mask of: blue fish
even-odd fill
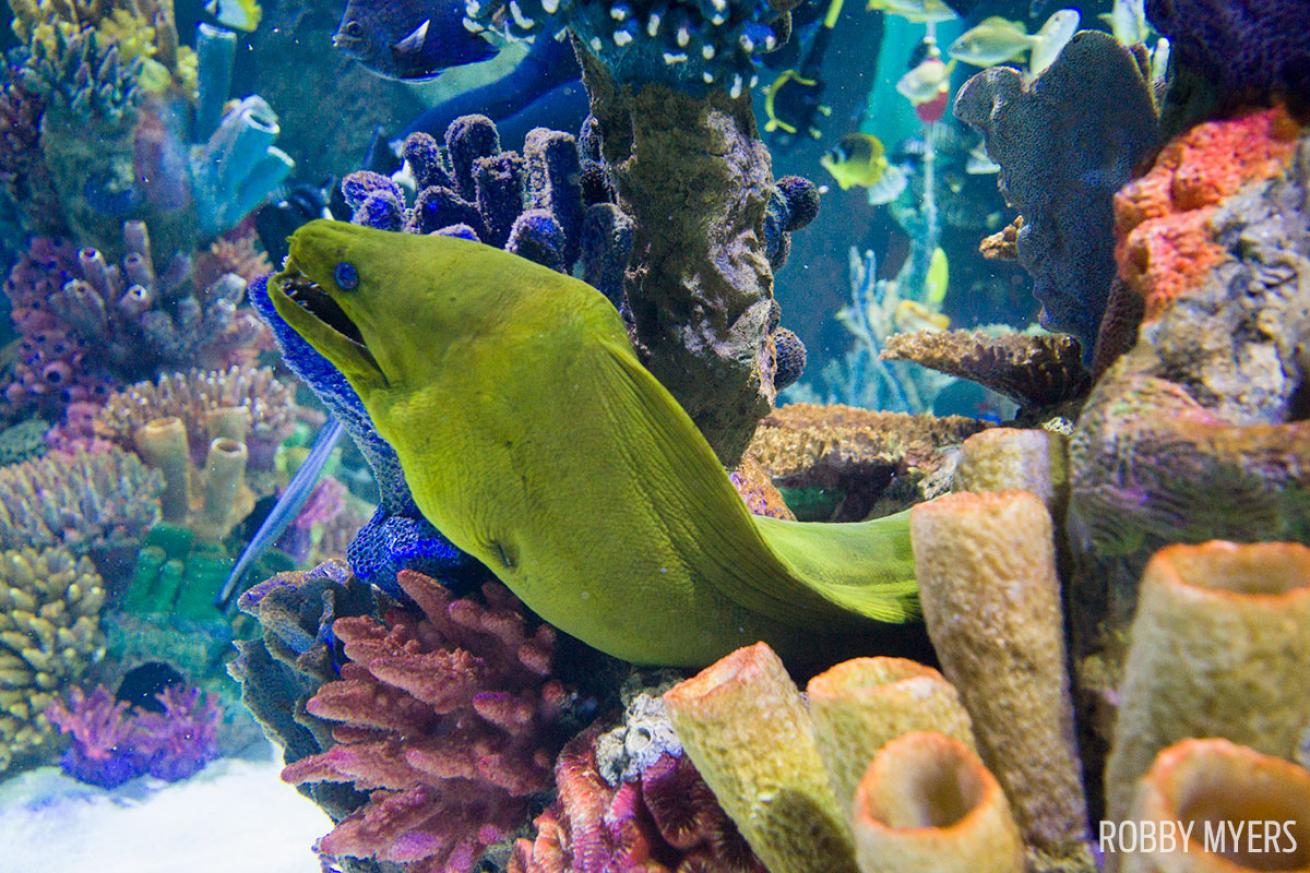
[[[309,453],[237,561],[215,602],[218,608],[225,609],[246,571],[289,527],[306,503],[344,429],[339,421],[330,417],[318,433]]]
[[[333,46],[378,75],[392,79],[418,81],[434,78],[446,69],[487,60],[497,54],[498,49],[464,26],[465,9],[463,0],[349,0],[337,31],[333,37]]]

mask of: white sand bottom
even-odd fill
[[[41,768],[0,783],[0,873],[239,873],[320,873],[320,865],[310,846],[332,826],[328,818],[311,802],[279,779],[280,763],[227,759],[212,763],[190,780],[172,784],[148,777],[138,778],[110,792],[66,778],[56,767]]]

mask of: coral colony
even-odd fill
[[[85,794],[171,799],[172,784],[197,777],[225,787],[225,757],[275,761],[285,792],[331,819],[302,860],[339,873],[1182,873],[1305,868],[1310,831],[1310,449],[1306,390],[1310,318],[1310,6],[1302,0],[1112,0],[1093,14],[948,0],[804,5],[784,0],[353,0],[332,41],[328,14],[225,0],[177,15],[170,0],[13,0],[11,45],[0,66],[0,535],[0,779],[42,768]],[[1259,850],[1217,837],[1262,823]],[[428,114],[398,79],[432,80]],[[1173,848],[1140,837],[1191,829]],[[252,817],[246,827],[275,836],[280,823]],[[31,804],[58,823],[59,800]]]

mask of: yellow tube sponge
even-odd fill
[[[976,748],[969,718],[954,687],[935,669],[906,659],[886,657],[871,657],[848,660],[811,679],[806,688],[818,747],[826,764],[840,809],[849,810],[858,784],[873,757],[885,743],[914,731],[935,731],[956,738],[971,748]]]
[[[858,785],[851,817],[859,868],[864,873],[1023,873],[1024,847],[1007,801],[997,781],[970,747],[954,738],[935,732],[912,732],[886,743],[875,757]]]
[[[1062,518],[1069,496],[1069,438],[1063,435],[1040,429],[991,428],[970,436],[962,445],[961,459],[953,478],[953,489],[958,491],[985,492],[1020,490],[1032,492],[1042,499],[1054,518]]]
[[[1199,545],[1177,545],[1163,548],[1152,557],[1143,575],[1121,690],[1114,744],[1106,766],[1107,818],[1118,821],[1127,813],[1136,782],[1161,749],[1187,737],[1222,737],[1264,753],[1293,760],[1310,720],[1310,548],[1290,543],[1237,544],[1215,541]]]
[[[171,523],[184,523],[188,517],[190,506],[190,467],[188,436],[183,422],[176,415],[153,419],[136,430],[134,442],[137,450],[149,466],[159,470],[163,475],[165,486],[160,499],[163,519]]]
[[[927,628],[947,677],[956,686],[970,715],[981,756],[1006,791],[1025,841],[1046,855],[1061,858],[1085,857],[1086,810],[1074,737],[1073,712],[1066,669],[1059,582],[1056,574],[1051,518],[1042,499],[1025,490],[990,493],[955,493],[912,508],[911,525],[917,578]]]
[[[663,698],[672,724],[688,755],[730,817],[770,873],[857,873],[846,813],[840,812],[814,738],[814,728],[799,692],[776,654],[764,642],[737,650],[665,693]]]
[[[211,442],[205,468],[205,487],[201,510],[193,525],[198,537],[217,540],[226,536],[234,523],[248,513],[252,506],[252,495],[244,485],[248,454],[246,443],[221,436]]]
[[[0,774],[16,762],[40,752],[54,734],[43,714],[49,703],[80,676],[86,667],[104,655],[104,645],[98,618],[105,596],[93,564],[86,558],[76,559],[64,549],[26,550],[0,552]]]
[[[1138,783],[1130,817],[1141,833],[1153,824],[1169,828],[1175,840],[1147,845],[1134,836],[1109,840],[1110,845],[1133,850],[1122,855],[1107,853],[1107,860],[1117,860],[1121,873],[1244,873],[1248,871],[1310,871],[1310,773],[1286,761],[1222,739],[1188,739],[1162,750],[1143,779]]]

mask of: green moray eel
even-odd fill
[[[449,540],[484,563],[544,620],[604,652],[635,663],[700,667],[741,646],[764,639],[785,657],[814,660],[836,651],[875,653],[897,648],[918,608],[907,513],[852,525],[789,522],[751,516],[699,430],[666,389],[640,364],[616,309],[589,285],[497,249],[457,238],[394,233],[320,219],[295,232],[284,269],[269,282],[269,293],[280,316],[341,371],[360,396],[381,436],[394,447],[420,510]]]

